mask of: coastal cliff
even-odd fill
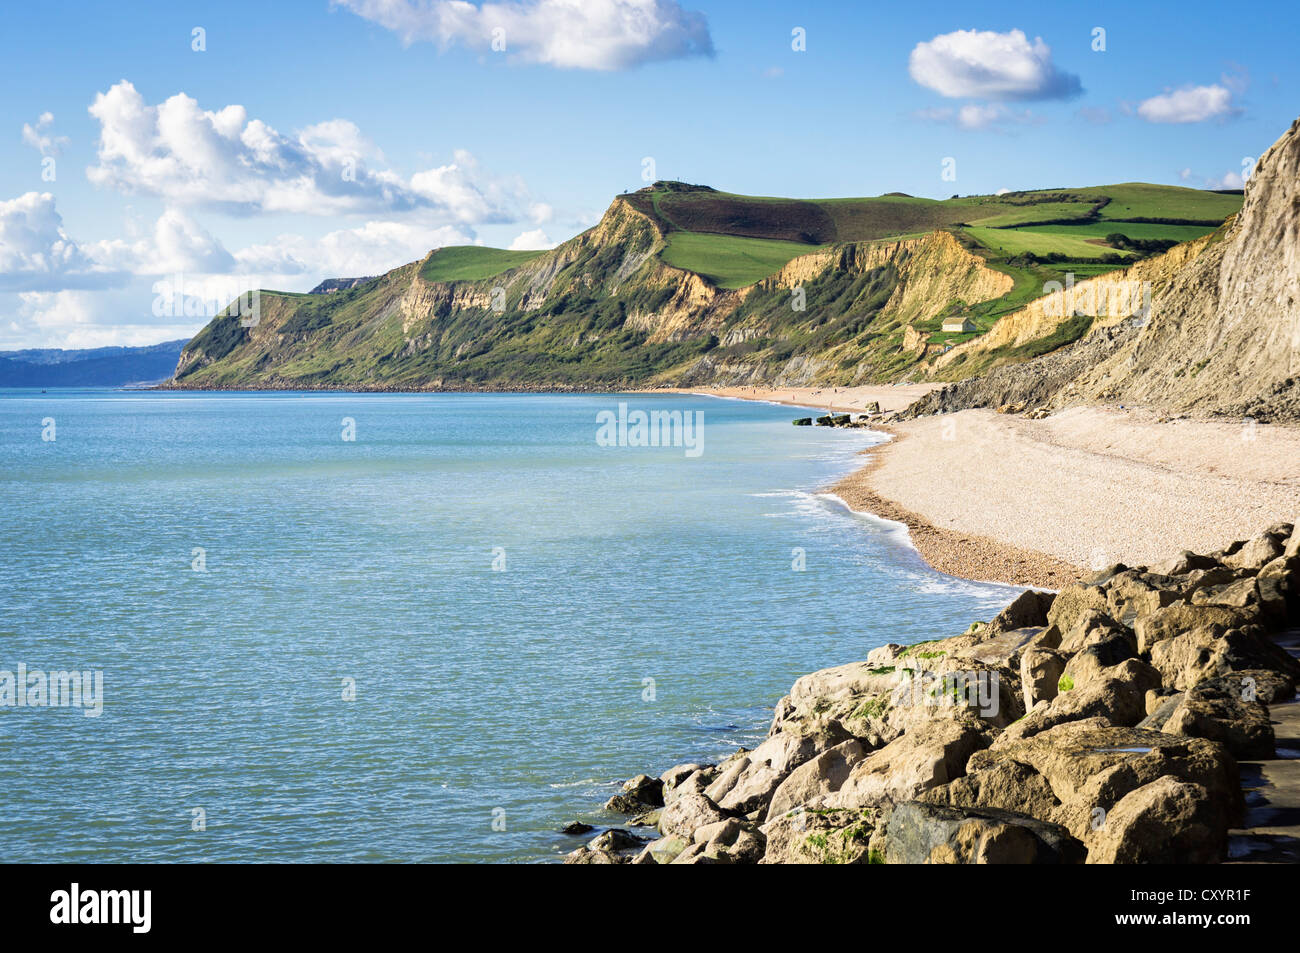
[[[633,779],[605,807],[632,817],[570,853],[565,863],[1214,863],[1255,852],[1266,839],[1246,832],[1240,761],[1266,765],[1278,756],[1273,715],[1293,709],[1300,662],[1274,640],[1300,619],[1300,531],[1288,523],[1209,555],[1182,552],[1159,566],[1129,568],[1119,563],[1057,593],[1026,591],[991,621],[973,623],[963,634],[907,646],[885,644],[857,662],[803,676],[779,703],[766,741],[716,764],[685,764]]]
[[[908,412],[911,416],[979,407],[1050,411],[1073,405],[1130,403],[1174,413],[1247,417],[1261,421],[1300,421],[1300,123],[1299,119],[1258,161],[1247,183],[1242,210],[1213,235],[1175,248],[1129,269],[1079,283],[1064,310],[1060,297],[1045,297],[1008,316],[988,334],[936,359],[933,369],[938,376],[966,376],[958,371],[978,368],[982,373],[927,396]],[[1023,363],[998,362],[996,354],[1082,319],[1088,331],[1078,342]],[[1145,293],[1118,307],[1108,291],[1123,285],[1145,287]]]
[[[885,376],[916,360],[899,345],[906,325],[936,316],[954,301],[980,302],[1004,295],[1014,283],[943,230],[904,240],[831,244],[794,257],[772,275],[740,288],[721,287],[702,274],[670,265],[661,256],[669,242],[662,223],[646,215],[625,197],[617,197],[596,227],[555,248],[481,277],[442,279],[443,250],[364,283],[313,296],[261,291],[259,320],[253,326],[229,313],[219,316],[192,340],[181,355],[171,386],[182,388],[255,388],[324,387],[384,390],[546,388],[579,390],[616,387],[765,381],[794,386],[830,376],[861,380]]]

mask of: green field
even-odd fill
[[[701,274],[718,287],[731,289],[750,285],[777,272],[793,258],[816,251],[823,246],[784,241],[758,239],[705,233],[675,232],[669,235],[661,257],[669,265]]]
[[[435,251],[422,268],[420,276],[429,281],[474,281],[489,278],[544,254],[545,250],[514,251],[478,246],[450,246]]]
[[[1103,240],[1092,234],[1075,232],[1078,226],[1042,226],[1038,228],[1003,229],[984,227],[971,227],[964,230],[986,248],[1003,257],[1013,257],[1027,253],[1039,255],[1063,254],[1074,260],[1084,260],[1098,258],[1109,252],[1128,255],[1103,244],[1092,244],[1090,240],[1099,241]],[[1107,231],[1116,231],[1118,227],[1112,227]]]

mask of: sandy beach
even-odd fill
[[[1300,427],[1183,418],[1169,419],[1145,410],[1079,407],[1039,420],[979,409],[880,427],[896,439],[867,453],[867,465],[830,488],[853,509],[907,524],[913,543],[932,566],[955,576],[1057,589],[1111,563],[1150,566],[1184,549],[1205,553],[1256,535],[1276,522],[1300,520]],[[885,412],[899,410],[937,385],[837,388],[708,388],[694,392],[851,412],[877,400]]]
[[[944,385],[931,383],[894,385],[842,387],[800,387],[778,388],[762,386],[712,386],[696,388],[664,388],[653,391],[663,393],[692,393],[739,399],[757,400],[803,407],[811,407],[838,412],[860,412],[871,403],[878,403],[883,414],[902,410],[927,393]]]

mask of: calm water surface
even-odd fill
[[[0,707],[0,861],[484,861],[552,859],[577,844],[554,830],[578,816],[600,823],[598,806],[626,776],[687,760],[715,759],[763,737],[774,704],[801,673],[862,658],[873,646],[952,634],[995,613],[1015,590],[956,580],[928,569],[890,525],[854,515],[817,491],[856,465],[876,434],[791,427],[792,408],[693,397],[499,395],[187,394],[74,391],[0,391],[0,670],[103,670],[104,712],[96,719],[73,709]],[[704,450],[598,446],[596,414],[629,407],[704,412]],[[346,417],[355,421],[355,441],[342,440]],[[207,830],[192,830],[200,808]],[[193,569],[200,548],[207,571]]]

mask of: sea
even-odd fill
[[[815,410],[691,395],[252,393],[29,389],[0,391],[0,862],[553,862],[583,841],[559,832],[568,821],[623,825],[600,807],[625,779],[687,761],[712,762],[763,740],[776,704],[801,674],[863,658],[875,646],[949,636],[992,616],[1020,590],[948,577],[926,566],[899,525],[852,512],[825,491],[887,437],[868,430],[791,426]]]

